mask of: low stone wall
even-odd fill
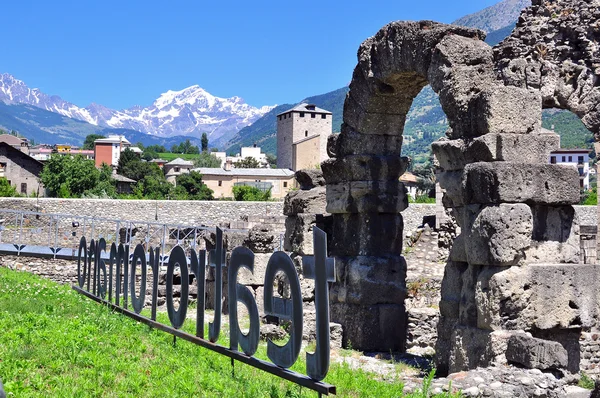
[[[173,224],[196,225],[216,225],[227,224],[231,222],[248,221],[260,222],[261,219],[277,216],[283,216],[283,202],[249,202],[221,201],[137,200],[89,199],[70,199],[42,198],[38,200],[34,198],[0,198],[0,209],[7,209],[90,216],[124,220],[158,222]]]

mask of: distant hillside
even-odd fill
[[[61,143],[66,143],[74,145],[82,145],[85,138],[88,134],[123,134],[131,143],[141,142],[145,145],[159,144],[169,146],[184,141],[187,137],[179,136],[166,138],[153,136],[133,130],[101,127],[32,106],[20,104],[8,105],[0,101],[0,128],[7,131],[15,130],[25,137],[38,143],[56,144]]]
[[[477,28],[489,33],[503,28],[514,23],[518,18],[523,9],[531,5],[531,0],[504,0],[480,11],[463,17],[453,22],[455,24],[473,28]]]
[[[547,109],[543,111],[542,125],[544,128],[553,130],[561,136],[561,148],[578,148],[593,149],[594,136],[585,126],[576,115],[568,111],[553,109]]]

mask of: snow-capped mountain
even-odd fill
[[[27,104],[95,125],[107,127],[130,129],[163,137],[182,135],[200,137],[204,132],[208,133],[211,143],[216,144],[226,141],[232,137],[242,128],[249,125],[273,108],[272,106],[254,107],[247,104],[239,97],[223,98],[214,96],[196,85],[177,91],[170,90],[163,94],[149,107],[136,106],[128,109],[118,111],[93,103],[85,108],[81,108],[58,97],[45,94],[38,89],[31,89],[23,82],[6,73],[0,75],[0,100],[8,104]]]

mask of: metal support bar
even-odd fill
[[[92,294],[85,290],[73,285],[72,289],[95,301],[106,305],[113,310],[152,327],[171,334],[182,339],[213,351],[237,361],[244,363],[274,375],[310,389],[324,395],[336,394],[336,387],[327,383],[316,381],[306,376],[278,366],[272,363],[264,361],[254,357],[248,356],[239,351],[233,350],[227,348],[187,333],[144,317],[124,308],[115,305]]]

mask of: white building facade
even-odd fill
[[[549,161],[550,164],[557,164],[569,166],[577,168],[579,174],[580,184],[580,188],[587,190],[590,190],[590,169],[589,160],[590,150],[584,149],[561,149],[551,153]]]

